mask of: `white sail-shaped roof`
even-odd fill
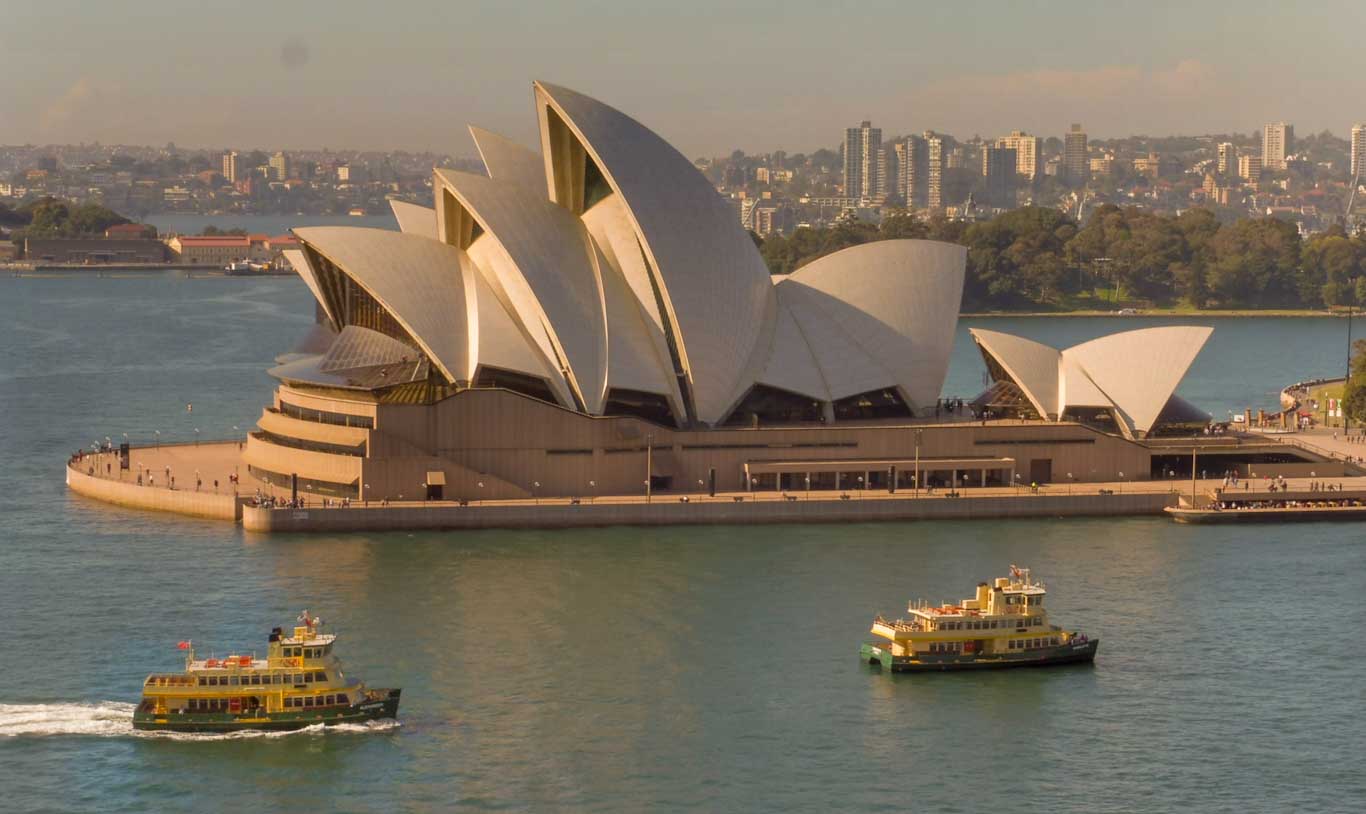
[[[885,240],[851,247],[818,259],[801,268],[776,287],[802,286],[817,294],[810,298],[870,357],[886,368],[911,405],[919,408],[935,402],[940,396],[954,340],[965,271],[966,249],[957,245],[925,240]]]
[[[973,328],[970,333],[978,344],[1002,367],[1033,405],[1040,416],[1056,418],[1061,414],[1059,376],[1062,355],[1057,349],[1019,336],[989,330]]]
[[[544,162],[539,154],[499,134],[472,125],[469,130],[485,166],[488,175],[501,183],[512,184],[530,192],[534,191],[542,199],[550,199],[546,184]]]
[[[677,415],[683,415],[682,401],[663,346],[663,338],[657,326],[651,323],[623,277],[602,256],[600,263],[608,323],[609,359],[608,388],[620,388],[663,395],[670,400]]]
[[[1206,326],[1163,326],[1111,334],[1067,349],[1064,354],[1078,362],[1101,391],[1107,396],[1136,431],[1145,432],[1150,429],[1214,329]]]
[[[775,287],[781,311],[789,312],[800,330],[824,389],[825,399],[836,400],[878,389],[897,386],[894,374],[878,359],[870,355],[829,312],[829,303],[822,303],[828,296],[801,283],[786,281]],[[769,384],[815,398],[822,398],[822,391],[801,389],[797,382],[803,378],[812,385],[809,372],[794,367],[781,372],[765,370],[764,374]],[[787,356],[780,364],[796,363],[801,357]],[[774,354],[786,355],[775,345]]]
[[[1207,326],[1164,326],[1122,332],[1104,336],[1060,351],[1021,337],[975,328],[970,331],[982,352],[995,361],[1034,404],[1042,415],[1060,416],[1071,407],[1111,408],[1130,433],[1144,435],[1154,427],[1165,406],[1173,399],[1175,390],[1213,331]],[[1055,394],[1056,401],[1049,402],[1049,394]]]
[[[687,376],[697,419],[708,424],[721,420],[737,393],[750,385],[742,380],[766,323],[773,317],[774,297],[766,269],[754,245],[728,205],[690,161],[652,131],[614,108],[565,88],[538,82],[535,87],[548,183],[559,204],[573,209],[574,202],[563,200],[554,173],[566,171],[560,157],[564,147],[551,133],[552,115],[572,131],[574,138],[622,201],[651,270],[655,297],[663,303],[663,316]]]
[[[791,308],[780,297],[778,310],[769,354],[764,367],[756,379],[758,383],[806,396],[819,401],[832,401],[831,391],[822,374],[820,366]]]
[[[296,229],[293,233],[304,243],[340,269],[386,309],[440,370],[452,381],[468,377],[460,375],[470,367],[468,353],[468,308],[464,286],[451,284],[461,278],[462,252],[432,239],[380,229],[352,227],[309,227]]]
[[[484,230],[475,244],[496,243],[497,251],[471,246],[471,256],[487,258],[480,264],[486,273],[496,277],[527,334],[541,345],[544,356],[562,368],[586,411],[600,413],[607,387],[607,323],[594,247],[581,220],[547,200],[540,191],[474,174],[438,169],[435,175]]]
[[[401,232],[433,239],[437,239],[437,226],[436,213],[433,208],[421,206],[416,204],[390,199],[390,206]]]

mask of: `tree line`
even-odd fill
[[[1366,240],[1348,236],[1339,226],[1303,239],[1294,223],[1273,218],[1245,218],[1223,224],[1210,209],[1195,208],[1174,216],[1106,204],[1095,209],[1082,225],[1053,208],[1026,207],[1005,212],[986,221],[967,223],[936,216],[924,221],[905,213],[890,214],[878,225],[851,221],[823,229],[799,229],[787,237],[775,235],[762,240],[759,249],[772,274],[788,274],[814,259],[851,246],[882,239],[913,238],[939,240],[965,245],[968,253],[963,305],[969,310],[1069,310],[1128,306],[1183,307],[1201,309],[1317,308],[1366,304]]]
[[[12,237],[17,243],[25,237],[38,238],[62,238],[100,236],[111,226],[132,222],[114,211],[95,203],[73,204],[50,197],[40,198],[15,208],[0,204],[0,225],[12,229]]]

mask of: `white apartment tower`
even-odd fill
[[[911,135],[896,143],[894,148],[899,168],[897,182],[897,188],[904,199],[907,207],[923,207],[927,205],[928,186],[928,148],[925,138]]]
[[[1357,124],[1351,128],[1350,150],[1351,162],[1351,172],[1354,179],[1358,179],[1366,173],[1366,124]]]
[[[1293,126],[1284,122],[1276,122],[1265,125],[1263,132],[1262,155],[1262,168],[1266,170],[1282,170],[1286,168],[1286,159],[1293,149]]]
[[[1219,143],[1217,150],[1217,172],[1222,175],[1229,175],[1237,171],[1238,154],[1235,145],[1229,142]]]
[[[927,151],[926,194],[926,206],[932,209],[940,209],[944,206],[943,191],[944,171],[947,167],[949,148],[946,137],[927,130],[924,136]]]
[[[1009,136],[998,137],[995,141],[995,147],[1000,148],[1014,150],[1016,154],[1016,173],[1032,180],[1041,172],[1041,164],[1043,152],[1041,137],[1033,136],[1019,130],[1014,130]]]
[[[228,151],[222,157],[222,176],[230,183],[235,183],[239,177],[239,154],[235,151]]]
[[[885,192],[880,172],[885,168],[885,157],[881,150],[881,129],[872,127],[870,121],[864,120],[858,127],[846,129],[844,144],[844,197],[856,200],[870,200]]]

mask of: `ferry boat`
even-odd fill
[[[333,650],[337,635],[322,632],[322,621],[304,612],[290,634],[278,626],[270,633],[266,658],[235,654],[220,658],[197,659],[191,642],[183,641],[177,646],[187,651],[184,673],[151,674],[144,682],[142,699],[134,712],[133,727],[140,730],[187,732],[226,732],[244,730],[292,730],[319,724],[332,725],[396,718],[401,689],[376,689],[346,677]]]
[[[1009,576],[978,584],[975,596],[956,605],[932,606],[922,601],[909,604],[907,619],[887,620],[878,614],[870,631],[883,640],[861,645],[860,659],[895,672],[938,671],[1053,665],[1093,661],[1100,641],[1050,624],[1044,604],[1046,593],[1044,584],[1033,579],[1029,569],[1011,566]]]

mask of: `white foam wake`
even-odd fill
[[[295,735],[356,734],[390,731],[402,725],[396,720],[388,719],[363,723],[328,726],[317,724],[298,730],[273,732],[257,731],[241,731],[221,734],[207,733],[144,732],[132,729],[132,716],[136,706],[130,703],[104,701],[94,703],[0,704],[0,737],[84,736],[107,737],[131,736],[183,740],[215,740],[286,737]]]
[[[128,735],[134,733],[131,720],[135,708],[135,704],[115,702],[96,702],[98,703],[0,704],[0,738],[23,736],[64,735],[115,736]]]

